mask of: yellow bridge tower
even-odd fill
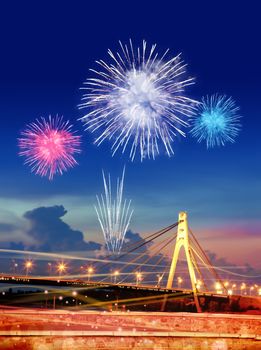
[[[176,242],[169,274],[166,288],[171,289],[172,287],[176,269],[178,259],[180,252],[180,250],[183,246],[186,258],[193,292],[196,306],[198,312],[201,311],[198,299],[197,292],[197,281],[195,271],[194,269],[195,261],[192,250],[190,246],[189,239],[189,232],[187,218],[187,212],[179,212],[179,221]]]

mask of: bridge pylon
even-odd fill
[[[181,248],[183,247],[185,252],[188,268],[190,278],[196,306],[198,312],[201,312],[200,304],[199,303],[197,293],[197,281],[195,272],[193,264],[194,259],[192,249],[190,246],[189,237],[189,233],[187,217],[187,212],[179,212],[179,221],[176,242],[174,250],[168,278],[166,288],[171,289],[172,288],[177,264]]]

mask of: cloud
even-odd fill
[[[0,223],[0,233],[9,233],[13,232],[18,228],[15,225],[8,223]]]
[[[56,205],[51,207],[41,207],[25,212],[24,217],[30,222],[30,230],[26,233],[37,242],[36,248],[42,251],[64,251],[68,250],[72,251],[83,251],[98,250],[101,248],[101,244],[92,241],[88,242],[84,241],[84,236],[81,231],[72,229],[69,225],[62,220],[62,217],[66,215],[67,212],[63,206]]]
[[[130,230],[129,229],[126,233],[124,243],[122,247],[122,251],[124,251],[128,250],[129,247],[130,249],[136,247],[136,243],[138,245],[145,243],[145,239],[142,238],[139,233],[136,233]],[[144,244],[143,246],[137,249],[137,252],[140,253],[147,251],[148,249],[149,244]]]
[[[0,235],[1,247],[7,247],[13,249],[24,249],[50,252],[73,251],[93,251],[101,249],[101,244],[92,241],[86,242],[82,231],[71,229],[71,226],[64,222],[62,219],[66,214],[67,212],[63,206],[54,205],[56,206],[44,207],[39,207],[26,212],[23,216],[23,220],[21,220],[15,224],[4,222],[0,223]]]
[[[1,246],[8,247],[9,247],[10,243],[11,242],[12,242],[16,243],[21,241],[25,243],[23,244],[29,245],[34,243],[34,240],[26,234],[26,226],[24,221],[22,220],[16,220],[15,224],[8,222],[0,222],[0,238]]]

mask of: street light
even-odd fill
[[[28,275],[31,270],[33,266],[33,264],[31,260],[26,260],[24,266],[25,264],[26,273],[26,277]]]
[[[13,266],[13,273],[16,274],[17,273],[18,263],[15,262],[15,260],[12,260]]]
[[[216,282],[215,285],[216,293],[218,294],[222,294],[222,287],[220,282]]]
[[[177,278],[178,283],[178,287],[180,290],[181,286],[181,285],[183,281],[184,280],[180,277]]]
[[[136,272],[136,285],[139,285],[139,283],[142,279],[142,275],[141,272]]]
[[[50,262],[48,262],[47,266],[48,270],[48,274],[51,275],[52,275],[52,263]]]
[[[160,286],[161,281],[163,278],[163,273],[162,275],[158,274],[157,277],[158,278],[157,285],[158,289]]]
[[[197,280],[196,285],[197,290],[200,290],[202,284],[201,280]]]
[[[88,283],[90,280],[91,276],[94,271],[93,267],[90,266],[87,270],[88,274],[87,276],[88,278]]]
[[[65,263],[61,262],[59,264],[58,262],[57,269],[57,270],[59,274],[59,276],[61,276],[63,272],[64,273],[66,271],[67,267]]]
[[[119,272],[117,269],[116,272],[115,270],[113,274],[114,276],[114,284],[118,283],[117,282],[117,278],[119,274]]]

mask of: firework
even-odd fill
[[[119,253],[122,247],[127,229],[128,229],[133,212],[130,207],[131,203],[131,200],[128,201],[123,199],[124,178],[125,174],[125,169],[124,167],[121,179],[117,178],[117,183],[116,194],[115,198],[113,198],[110,175],[108,175],[107,181],[104,172],[102,173],[103,177],[104,193],[100,197],[96,195],[97,201],[97,206],[95,206],[95,210],[97,214],[100,225],[105,239],[106,245],[108,250],[114,253]]]
[[[63,118],[58,116],[54,117],[49,116],[49,119],[41,118],[42,119],[27,125],[26,129],[21,133],[22,137],[18,139],[20,151],[18,155],[26,157],[25,164],[31,166],[33,172],[41,176],[48,176],[49,180],[52,180],[55,174],[61,174],[68,169],[76,165],[77,163],[73,155],[80,152],[80,136],[76,136],[72,129],[72,125],[69,124],[69,121],[63,121]]]
[[[186,65],[181,58],[181,54],[165,61],[168,50],[160,57],[156,50],[156,44],[147,49],[147,42],[143,41],[142,47],[135,50],[130,39],[129,45],[124,45],[120,42],[121,51],[115,54],[109,49],[108,53],[112,63],[107,63],[102,60],[96,62],[99,66],[99,70],[91,70],[97,77],[87,79],[83,88],[86,92],[83,96],[79,108],[85,110],[85,115],[81,118],[87,130],[96,134],[94,143],[98,145],[109,139],[112,143],[111,149],[113,156],[120,148],[123,154],[128,148],[130,159],[134,160],[136,154],[140,153],[141,162],[144,158],[153,158],[163,150],[170,156],[174,153],[172,143],[177,135],[185,136],[184,128],[188,126],[188,120],[195,113],[197,102],[185,96],[184,91],[187,86],[194,83],[194,79],[186,76]]]
[[[216,94],[209,97],[202,98],[202,102],[199,108],[199,116],[194,119],[191,131],[193,137],[197,138],[199,142],[206,141],[207,147],[209,148],[222,145],[223,147],[226,142],[234,142],[235,137],[237,136],[240,129],[240,125],[239,121],[240,117],[238,114],[239,107],[237,107],[235,103],[231,97],[227,97],[224,95],[220,95]]]

